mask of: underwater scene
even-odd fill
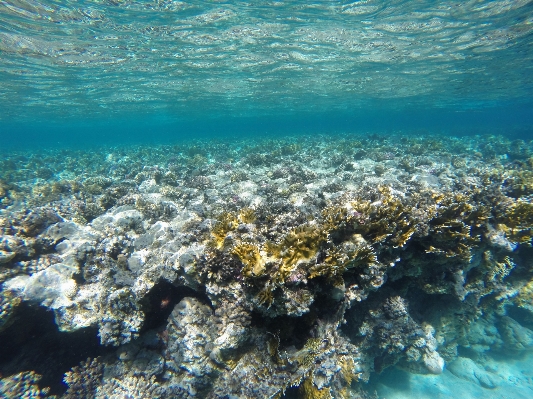
[[[0,398],[111,399],[406,399],[463,398],[514,399],[533,398],[533,1],[517,0],[418,1],[398,0],[324,1],[0,0]]]

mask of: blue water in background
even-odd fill
[[[528,139],[533,123],[533,3],[529,1],[355,1],[276,2],[176,1],[38,1],[8,0],[0,3],[0,132],[3,147],[91,145],[138,142],[165,142],[184,137],[358,131],[402,132],[416,134],[416,129],[445,134],[503,133]]]
[[[508,105],[496,108],[469,110],[447,109],[411,109],[399,111],[383,109],[355,110],[351,112],[334,112],[296,113],[272,116],[208,116],[204,118],[184,118],[179,121],[153,115],[140,117],[87,120],[80,119],[61,121],[32,122],[24,123],[7,121],[2,124],[0,132],[3,139],[1,145],[4,150],[18,150],[42,148],[85,148],[106,145],[141,144],[166,144],[193,138],[232,138],[261,136],[282,137],[287,135],[304,134],[340,134],[344,132],[385,134],[390,133],[402,133],[408,135],[423,133],[450,135],[500,134],[513,139],[529,140],[533,138],[533,107],[528,104]]]

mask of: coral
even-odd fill
[[[38,302],[53,312],[58,328],[66,333],[90,326],[97,329],[102,345],[117,345],[116,352],[103,359],[84,362],[66,375],[70,397],[228,397],[271,398],[297,389],[301,397],[352,397],[360,393],[370,374],[394,365],[411,372],[438,374],[463,352],[488,358],[491,350],[525,351],[531,348],[531,332],[511,318],[515,311],[531,313],[533,270],[530,259],[533,213],[530,199],[531,143],[512,143],[493,138],[433,138],[373,135],[348,137],[228,142],[194,142],[171,146],[139,147],[100,152],[68,152],[68,157],[49,153],[45,163],[40,156],[2,158],[0,226],[0,329],[9,325],[21,302]],[[58,179],[77,175],[76,180]]]
[[[378,263],[376,255],[372,247],[365,245],[359,246],[352,241],[340,247],[336,247],[326,250],[323,263],[311,266],[309,270],[309,278],[314,278],[320,276],[325,276],[333,281],[334,284],[339,284],[342,280],[342,275],[349,270],[359,267],[374,265]],[[358,240],[353,240],[357,242]]]
[[[127,375],[120,378],[114,378],[105,380],[104,384],[98,387],[96,391],[95,399],[121,399],[125,398],[138,399],[144,399],[161,398],[165,397],[166,391],[156,380],[155,376],[148,378],[141,376]]]
[[[502,262],[498,262],[493,260],[490,252],[486,251],[484,254],[484,260],[489,270],[486,275],[487,281],[501,281],[508,275],[509,275],[513,268],[516,266],[509,256],[505,256]]]
[[[62,399],[73,399],[94,398],[97,390],[102,381],[104,366],[98,358],[94,359],[89,358],[85,362],[81,362],[79,366],[73,367],[71,371],[65,373],[64,381],[68,386],[68,388]]]
[[[326,238],[325,234],[319,227],[311,225],[303,225],[289,231],[278,244],[269,243],[264,250],[281,261],[273,279],[277,283],[283,283],[291,273],[298,262],[303,261],[308,261],[315,256],[320,246],[325,242]]]
[[[377,307],[370,310],[369,315],[359,329],[359,335],[363,337],[364,346],[370,346],[377,350],[375,357],[375,369],[379,372],[385,368],[402,361],[409,364],[410,369],[418,369],[412,363],[417,363],[423,365],[425,369],[437,375],[443,371],[444,361],[436,351],[437,343],[433,336],[434,330],[429,327],[424,328],[416,323],[408,312],[407,300],[398,296],[387,298]]]
[[[314,385],[313,380],[313,376],[312,371],[303,381],[299,386],[298,393],[298,397],[304,399],[331,399],[332,397],[329,388],[325,387],[321,389],[319,389]]]
[[[13,316],[16,308],[22,301],[20,297],[15,295],[12,291],[8,290],[4,290],[0,298],[0,332],[7,328],[13,320]]]
[[[238,218],[242,223],[248,224],[253,223],[256,219],[255,213],[253,209],[249,208],[243,208],[239,211]]]
[[[40,389],[38,386],[41,376],[31,371],[29,372],[23,372],[0,379],[0,395],[5,398],[26,398],[30,399],[39,398],[47,398],[52,399],[56,396],[49,396],[48,393],[49,389],[47,388]]]
[[[483,206],[476,208],[468,202],[468,198],[461,194],[456,194],[452,195],[443,195],[434,197],[436,204],[435,213],[429,222],[430,230],[429,238],[426,243],[426,252],[440,256],[444,256],[448,258],[458,258],[465,261],[470,261],[472,254],[472,248],[479,245],[480,238],[476,235],[472,235],[472,226],[478,227],[482,225],[489,217],[488,209]]]
[[[214,352],[214,343],[215,339],[211,309],[194,298],[185,298],[175,307],[169,318],[169,324],[167,329],[168,339],[168,345],[165,351],[166,367],[172,374],[171,384],[189,388],[201,392],[209,389],[213,379],[217,375],[216,362],[224,364],[221,355],[215,354],[221,352]]]
[[[411,215],[410,209],[401,202],[401,200],[393,196],[390,190],[386,187],[379,187],[378,189],[381,196],[381,201],[373,203],[362,199],[357,199],[351,202],[348,208],[334,208],[326,209],[323,214],[325,225],[331,235],[335,238],[335,233],[340,234],[354,232],[359,234],[372,245],[386,241],[390,242],[395,247],[403,247],[411,237],[415,230],[414,227],[416,222]]]
[[[238,182],[245,181],[249,179],[248,175],[244,172],[233,172],[230,177],[230,181],[233,183]]]
[[[533,194],[533,170],[512,170],[509,177],[505,182],[506,189],[509,191],[509,195],[515,198],[525,197]]]
[[[238,218],[234,214],[227,212],[223,212],[218,218],[210,233],[211,233],[213,239],[212,243],[216,248],[220,249],[224,246],[224,242],[226,237],[228,233],[234,230],[238,227]]]
[[[241,243],[243,242],[237,244],[231,249],[231,253],[237,256],[244,265],[242,272],[245,277],[259,277],[265,274],[265,261],[261,255],[260,250],[256,245],[249,243]]]
[[[520,200],[513,203],[503,214],[499,215],[497,219],[499,223],[498,227],[505,232],[509,239],[510,240],[517,243],[531,245],[533,234],[533,203]]]
[[[519,289],[518,294],[514,299],[514,302],[520,307],[528,310],[533,313],[533,280],[530,280],[529,282]]]

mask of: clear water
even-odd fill
[[[124,141],[133,136],[210,133],[291,131],[363,129],[454,128],[472,129],[494,125],[507,131],[531,126],[533,4],[529,1],[356,1],[278,2],[171,1],[8,1],[0,3],[0,119],[3,136],[30,135],[52,137],[57,134],[73,139],[95,135],[99,141],[108,129],[125,136]]]
[[[170,144],[184,139],[201,138],[208,141],[231,137],[248,139],[306,134],[376,133],[385,136],[389,134],[498,135],[512,139],[533,140],[533,1],[522,0],[412,1],[407,0],[375,1],[152,1],[130,0],[34,1],[0,0],[0,155],[7,157],[14,151],[71,147],[97,150],[103,146]],[[371,378],[370,385],[380,397],[395,398],[479,397],[483,398],[533,397],[531,360],[527,353],[497,364],[508,378],[496,392],[457,380],[449,372],[439,376],[420,376],[393,369]]]

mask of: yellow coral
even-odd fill
[[[359,200],[352,202],[351,206],[355,212],[361,215],[358,220],[362,221],[356,225],[356,231],[361,234],[373,244],[379,243],[388,240],[395,247],[403,247],[411,237],[415,231],[416,221],[412,218],[410,209],[405,206],[399,198],[393,196],[389,188],[383,186],[378,188],[382,196],[381,201],[376,203]]]
[[[489,270],[487,274],[487,278],[490,283],[496,280],[502,281],[511,271],[515,267],[514,263],[509,256],[504,257],[503,262],[498,262],[493,259],[490,251],[486,251],[483,256],[484,262],[487,266]]]
[[[513,204],[510,207],[504,214],[499,217],[500,224],[498,226],[501,230],[505,232],[509,239],[515,242],[531,245],[531,241],[533,237],[533,204],[525,201],[518,201]]]
[[[244,208],[240,210],[239,215],[239,220],[243,223],[247,224],[252,223],[254,222],[256,218],[254,210],[250,208]]]
[[[314,278],[320,276],[325,276],[331,279],[335,279],[339,278],[349,269],[357,267],[361,265],[371,265],[377,263],[377,257],[372,247],[366,245],[349,250],[344,250],[337,247],[330,249],[326,251],[326,256],[323,263],[312,266],[310,270],[309,278]]]
[[[327,386],[320,389],[317,388],[313,381],[313,376],[312,371],[303,381],[300,385],[298,391],[298,397],[302,399],[331,399],[332,397],[330,390]]]
[[[260,304],[266,304],[267,308],[271,308],[270,307],[274,301],[274,299],[272,289],[270,286],[266,286],[261,292],[260,291],[257,297],[259,305]]]
[[[213,238],[213,243],[216,248],[220,249],[224,246],[224,242],[226,237],[229,232],[235,230],[238,226],[238,220],[236,216],[232,213],[228,212],[223,212],[219,217],[216,223],[212,229],[211,234]]]
[[[260,250],[256,245],[249,243],[243,243],[241,242],[233,247],[231,251],[232,254],[237,256],[244,265],[243,272],[244,277],[258,277],[263,275],[265,271],[265,261],[261,255]]]
[[[433,215],[429,223],[430,227],[430,234],[431,242],[426,250],[426,253],[441,254],[447,257],[456,257],[467,261],[471,259],[471,251],[480,241],[480,237],[476,235],[472,235],[472,227],[478,227],[485,223],[488,219],[490,214],[488,208],[483,206],[475,207],[469,203],[471,199],[463,194],[443,194],[433,197],[436,203]]]
[[[340,374],[346,383],[347,386],[350,386],[352,382],[356,377],[356,375],[354,372],[355,365],[353,360],[351,357],[347,356],[342,356],[340,360],[340,368],[341,366]]]
[[[512,171],[510,177],[507,181],[511,190],[512,196],[516,198],[527,196],[533,193],[533,171],[527,170],[519,170],[517,171]],[[531,159],[527,162],[531,162]]]
[[[515,298],[516,304],[520,307],[533,311],[533,278],[524,286],[519,290],[518,294]]]
[[[267,249],[274,257],[281,259],[281,263],[275,276],[274,281],[278,283],[283,283],[293,270],[295,265],[299,262],[309,260],[315,256],[320,246],[325,242],[326,236],[324,232],[316,226],[304,225],[291,230],[283,239],[279,244],[268,244]]]

